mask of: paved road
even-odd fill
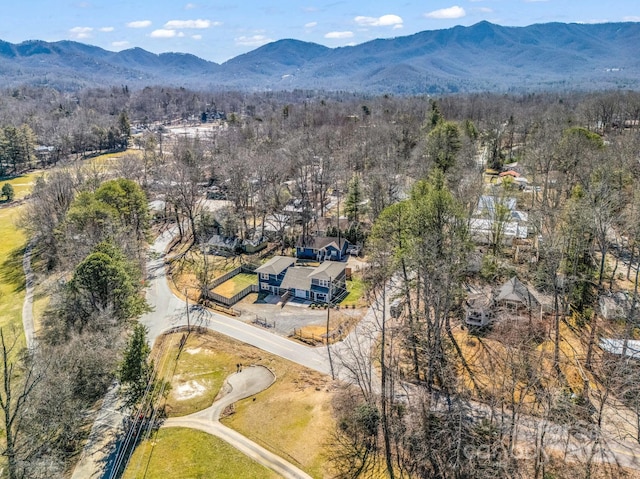
[[[211,311],[197,305],[189,305],[189,317],[191,325],[204,327],[252,345],[322,373],[330,374],[326,349],[319,350],[296,343],[259,328]],[[172,230],[166,230],[154,243],[150,249],[150,259],[148,263],[148,279],[147,300],[154,310],[138,320],[148,328],[148,342],[152,346],[160,335],[173,328],[187,325],[186,303],[174,295],[167,282],[165,266],[165,251],[172,239]],[[73,479],[100,477],[109,477],[108,470],[105,476],[104,470],[114,449],[114,439],[123,426],[122,414],[115,408],[112,401],[105,399],[89,440],[85,446],[81,460],[74,471]],[[239,440],[240,435],[220,424],[216,430],[230,440]],[[260,446],[251,447],[245,445],[240,449],[251,457],[261,456]],[[289,464],[280,459],[281,464]],[[292,477],[309,477],[307,476],[288,476]],[[291,465],[291,472],[296,469]]]
[[[225,408],[241,399],[251,396],[269,387],[275,381],[275,377],[268,369],[261,366],[244,368],[241,372],[233,374],[227,378],[223,391],[225,394],[208,408],[187,416],[168,419],[162,427],[186,427],[200,430],[212,435],[219,437],[254,460],[277,473],[285,479],[312,479],[309,475],[276,455],[219,422],[220,415]]]
[[[313,348],[299,344],[265,330],[195,305],[189,305],[189,316],[191,325],[201,326],[228,336],[322,373],[329,374],[331,371],[327,348]],[[168,285],[165,268],[165,251],[172,237],[170,229],[159,237],[151,248],[152,259],[147,263],[150,277],[147,299],[154,309],[139,319],[148,329],[148,341],[152,345],[161,334],[173,328],[187,325],[186,303],[175,296]],[[368,311],[364,318],[347,338],[331,348],[335,377],[357,384],[364,388],[372,384],[373,391],[363,391],[367,393],[378,392],[380,382],[372,366],[369,355],[380,330],[382,312],[374,305]],[[637,448],[624,441],[615,441],[611,446],[611,456],[598,458],[602,461],[617,461],[629,467],[638,468]],[[230,441],[241,441],[241,435],[220,425],[214,427],[221,438]],[[112,422],[114,428],[121,424],[121,418],[113,414],[110,419],[106,416],[104,423]],[[239,448],[253,458],[260,453],[250,448]],[[191,428],[202,423],[202,418],[196,419],[188,419]],[[94,454],[94,462],[98,468],[106,461]],[[362,381],[362,378],[373,378],[372,381]]]
[[[35,337],[35,331],[33,311],[34,283],[34,277],[31,265],[32,243],[30,242],[27,246],[23,258],[23,269],[25,276],[25,298],[23,304],[22,315],[23,327],[25,335],[26,345],[28,349],[32,349],[36,346]]]
[[[74,469],[71,479],[97,479],[110,477],[110,472],[106,466],[114,461],[117,441],[125,432],[124,421],[126,414],[122,411],[118,391],[118,384],[113,384],[105,396],[100,410],[95,420],[80,459]]]
[[[285,338],[271,333],[263,329],[206,309],[198,305],[189,305],[190,324],[207,328],[259,348],[317,371],[328,374],[330,370],[326,358],[326,353],[313,348],[296,343]],[[151,248],[152,258],[148,265],[149,285],[147,292],[147,301],[153,307],[153,311],[142,316],[138,321],[148,327],[148,341],[152,346],[161,334],[175,327],[187,325],[186,303],[174,295],[167,282],[165,266],[165,251],[173,235],[169,229],[159,237]]]

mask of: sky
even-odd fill
[[[629,21],[640,22],[640,1],[636,0],[400,0],[395,1],[365,0],[350,1],[286,0],[2,0],[0,7],[0,40],[16,43],[34,39],[48,41],[71,40],[98,46],[114,52],[138,46],[153,53],[172,52],[190,53],[205,59],[220,63],[276,40],[291,38],[332,47],[354,45],[378,38],[388,38],[410,35],[421,31],[445,29],[458,25],[469,26],[483,20],[506,26],[524,26],[537,23],[558,22],[594,23]]]

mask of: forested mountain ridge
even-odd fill
[[[0,86],[6,87],[20,84],[45,85],[68,89],[109,84],[134,87],[156,84],[202,88],[264,90],[312,89],[409,94],[484,91],[635,89],[640,88],[640,61],[634,49],[640,42],[640,23],[565,24],[561,23],[538,24],[525,27],[503,27],[485,21],[472,26],[422,32],[408,36],[375,40],[358,45],[333,49],[312,43],[287,39],[270,43],[219,65],[189,54],[173,53],[154,54],[138,48],[114,52],[72,41],[48,42],[35,40],[16,44],[0,41]]]

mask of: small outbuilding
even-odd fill
[[[541,307],[540,303],[534,293],[516,277],[514,276],[500,287],[495,299],[496,305],[511,309],[516,311],[523,308],[529,311],[539,311]]]

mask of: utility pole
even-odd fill
[[[340,260],[342,260],[341,253],[342,249],[341,242],[340,219],[340,191],[338,187],[336,185],[337,199],[337,221],[338,243],[338,248],[340,252]]]
[[[329,281],[328,306],[327,311],[326,332],[327,350],[330,367],[332,380],[335,380],[335,376],[334,371],[332,359],[329,339],[330,327],[330,312],[332,304],[331,300],[332,286],[332,280],[330,276]]]
[[[187,290],[187,288],[185,288],[185,299],[186,305],[187,325],[187,329],[188,335],[190,332],[190,323],[189,306]]]

